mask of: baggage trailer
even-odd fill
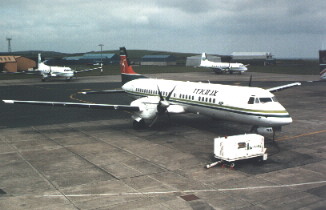
[[[264,136],[257,134],[243,134],[239,135],[214,138],[214,157],[220,160],[206,166],[206,168],[210,168],[216,165],[227,161],[232,169],[234,166],[234,161],[241,160],[253,158],[257,158],[262,161],[267,160],[267,156],[266,149],[264,146]]]

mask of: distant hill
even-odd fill
[[[63,53],[52,51],[30,50],[32,51],[18,51],[9,53],[7,52],[0,52],[0,55],[8,55],[23,56],[34,60],[38,58],[37,57],[38,53],[42,53],[42,58],[50,59],[48,58],[55,59],[59,59],[68,56],[78,56],[87,53],[96,53],[100,54],[101,52],[99,51],[93,51],[82,53]],[[164,51],[144,50],[128,50],[128,55],[131,60],[139,60],[145,55],[172,55],[176,57],[177,61],[177,63],[185,63],[186,58],[190,56],[197,55],[193,53],[186,53],[168,52]],[[114,53],[119,55],[119,50],[107,50],[102,52],[102,53]]]
[[[37,58],[39,52],[40,53],[41,53],[43,58],[44,57],[59,58],[61,58],[70,55],[70,54],[63,53],[51,51],[44,51],[38,50],[35,50],[31,51],[17,51],[9,53],[7,52],[0,52],[0,55],[8,55],[21,56],[33,59]]]
[[[164,51],[146,50],[139,50],[127,49],[128,55],[129,58],[134,59],[140,58],[146,55],[172,55],[176,57],[177,59],[180,58],[185,58],[190,56],[197,55],[193,53],[184,53],[172,52]],[[103,51],[103,53],[115,53],[119,55],[119,50],[110,50],[106,51]],[[98,51],[92,51],[90,52],[86,52],[89,53],[102,53]]]
[[[0,55],[17,55],[24,56],[28,57],[37,55],[39,53],[46,57],[61,57],[70,56],[81,55],[87,53],[96,53],[100,54],[102,52],[98,51],[93,51],[82,53],[64,53],[52,51],[32,50],[30,51],[17,51],[9,53],[7,52],[0,52]],[[128,54],[130,58],[136,58],[141,57],[145,55],[154,54],[160,55],[161,54],[169,54],[173,55],[177,57],[182,57],[196,55],[193,53],[182,53],[172,52],[144,50],[128,50]],[[119,50],[106,50],[108,51],[103,51],[103,53],[114,53],[119,54]]]

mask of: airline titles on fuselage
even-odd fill
[[[204,89],[197,89],[197,88],[192,92],[195,94],[201,95],[216,96],[216,95],[218,92],[218,90]]]

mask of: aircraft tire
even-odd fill
[[[133,122],[133,128],[136,130],[144,129],[146,126],[145,121],[144,120],[140,120],[139,122],[135,120]]]

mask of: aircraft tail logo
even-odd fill
[[[122,74],[136,74],[133,69],[131,65],[130,66],[130,62],[128,57],[127,52],[125,47],[121,47],[120,50],[120,70]]]
[[[120,50],[120,69],[122,80],[122,84],[124,84],[129,81],[140,78],[145,78],[145,76],[138,74],[135,72],[130,64],[130,60],[129,62],[127,51],[125,47],[121,47]]]

